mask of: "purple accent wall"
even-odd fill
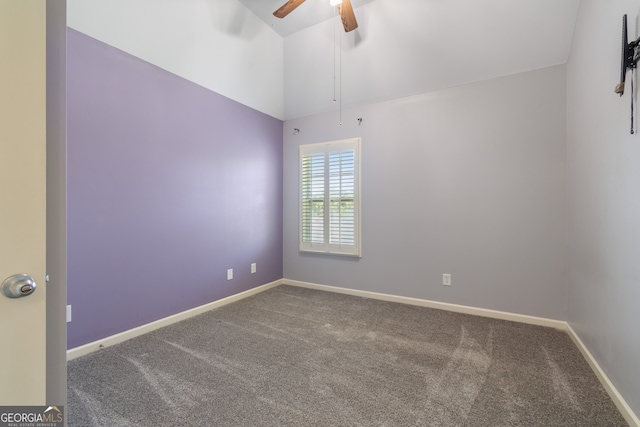
[[[76,31],[68,29],[68,304],[72,304],[73,320],[68,325],[68,347],[72,348],[279,279],[283,277],[282,247],[283,165],[281,121],[240,104]],[[234,280],[226,281],[227,268],[234,268]],[[251,262],[257,262],[257,274],[250,274]]]

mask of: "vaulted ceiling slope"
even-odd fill
[[[283,38],[237,0],[67,0],[68,26],[211,90],[279,119],[284,119]]]
[[[381,100],[392,99],[560,64],[567,62],[580,0],[352,0],[359,28],[347,34],[341,31],[328,0],[309,0],[281,21],[269,14],[278,8],[285,0],[68,0],[68,22],[71,27],[269,115],[285,120],[337,109],[341,103],[334,103],[334,86],[344,108]]]

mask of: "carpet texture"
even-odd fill
[[[68,402],[69,426],[150,426],[542,426],[622,426],[627,425],[567,333],[555,329],[282,285],[265,292],[72,361],[68,362]]]

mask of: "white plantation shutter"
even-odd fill
[[[342,151],[330,151],[329,156],[329,192],[330,196],[329,215],[329,244],[339,244],[354,245],[355,212],[354,208],[355,178],[355,153],[353,149],[347,149]]]
[[[302,228],[303,242],[324,244],[324,213],[325,191],[325,155],[322,153],[314,153],[307,156],[303,157],[302,164],[302,210],[303,226]]]
[[[300,250],[356,256],[360,255],[360,138],[319,144],[305,145],[300,147]]]

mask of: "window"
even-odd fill
[[[300,146],[300,251],[328,253],[343,255],[360,256],[360,137],[341,141]]]

